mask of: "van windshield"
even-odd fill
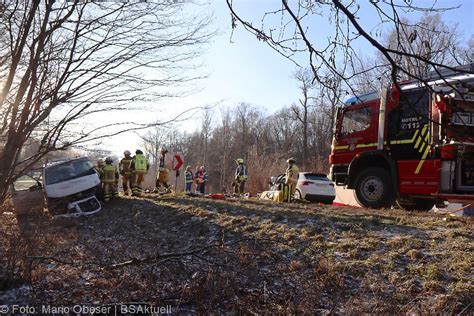
[[[46,185],[49,185],[85,176],[90,175],[95,173],[94,167],[92,162],[87,158],[83,158],[79,159],[61,163],[48,167],[45,171],[45,181]]]

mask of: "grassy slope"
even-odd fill
[[[474,313],[474,287],[474,239],[472,220],[444,220],[444,216],[391,210],[378,211],[299,204],[280,205],[258,201],[225,201],[180,197],[158,198],[152,194],[145,199],[124,199],[114,202],[101,212],[88,218],[52,220],[44,216],[15,221],[12,216],[3,215],[1,259],[5,274],[14,274],[31,281],[33,288],[28,295],[31,302],[78,303],[111,303],[129,301],[144,301],[157,305],[171,304],[185,311],[307,312],[368,313]],[[7,266],[8,250],[15,257]],[[24,259],[26,255],[42,257]]]

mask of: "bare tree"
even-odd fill
[[[206,166],[207,162],[208,162],[209,146],[209,140],[211,136],[212,128],[212,122],[213,110],[211,109],[206,109],[203,113],[202,119],[201,136],[202,152],[201,150],[202,156],[201,154],[202,161],[201,159],[202,164]]]
[[[352,77],[350,81],[351,89],[356,95],[360,95],[375,91],[380,89],[380,79],[384,74],[384,72],[390,72],[390,69],[384,68],[379,64],[387,64],[381,55],[379,59],[366,57],[359,55],[354,55],[350,63],[353,73],[357,74],[359,75]],[[340,89],[344,89],[343,85],[340,85]]]
[[[142,140],[145,151],[151,156],[151,162],[153,166],[153,174],[156,175],[158,174],[158,163],[160,152],[160,148],[170,146],[169,140],[171,135],[173,131],[172,127],[166,126],[157,126],[143,135],[139,135]]]
[[[466,46],[461,48],[461,52],[460,52],[457,57],[457,62],[460,64],[474,63],[474,34],[473,34],[468,41],[467,45]]]
[[[426,82],[419,74],[405,64],[399,64],[400,58],[410,59],[412,64],[425,64],[426,68],[440,72],[444,70],[455,70],[453,64],[449,61],[433,59],[433,50],[423,52],[410,50],[385,44],[379,36],[384,29],[391,28],[395,30],[397,38],[403,38],[403,30],[410,26],[403,18],[404,12],[438,13],[458,8],[452,7],[445,8],[437,7],[435,2],[416,5],[410,1],[399,2],[387,1],[371,1],[366,4],[362,5],[355,1],[334,0],[330,1],[298,1],[292,2],[285,0],[273,3],[275,8],[261,14],[262,18],[257,22],[243,18],[240,14],[238,0],[226,0],[231,16],[233,30],[240,25],[255,35],[257,39],[263,41],[280,54],[298,64],[299,56],[303,53],[307,54],[313,78],[321,84],[330,87],[327,81],[328,78],[341,81],[351,92],[355,93],[352,88],[351,79],[364,73],[380,67],[385,68],[388,62],[390,70],[389,79],[397,85],[401,76]],[[382,64],[355,72],[352,61],[358,53],[354,49],[358,42],[371,46],[382,54],[387,62]],[[332,31],[328,34],[323,34],[317,30],[318,23],[328,23]],[[369,24],[374,26],[369,28],[362,17],[362,11],[376,19]]]
[[[272,137],[276,145],[276,151],[280,153],[282,159],[291,155],[295,155],[297,153],[294,144],[297,140],[298,134],[298,130],[296,121],[287,119],[292,116],[292,112],[289,108],[284,108],[278,112],[270,118],[271,122],[269,126],[271,130]]]
[[[148,126],[134,119],[117,125],[110,120],[98,126],[83,123],[100,113],[125,110],[135,105],[142,107],[163,97],[175,95],[167,88],[201,77],[198,73],[192,71],[196,66],[193,61],[199,54],[199,48],[212,36],[207,30],[209,16],[183,13],[182,6],[190,3],[159,1],[138,2],[120,1],[116,2],[56,1],[2,0],[1,4],[0,25],[0,77],[6,78],[0,82],[0,202],[4,199],[10,183],[50,151],[66,148],[95,139]],[[34,155],[22,156],[22,149],[26,142],[34,137],[39,143],[38,150]]]
[[[294,77],[297,81],[301,96],[298,101],[299,105],[295,104],[292,105],[291,108],[297,121],[301,124],[302,130],[302,157],[301,166],[305,167],[307,165],[308,155],[308,144],[309,122],[309,117],[310,109],[313,105],[315,99],[312,95],[315,85],[312,79],[311,72],[306,69],[299,69],[294,73]]]
[[[220,182],[219,184],[220,188],[226,188],[227,180],[227,175],[232,173],[228,171],[229,160],[232,160],[232,157],[229,157],[229,151],[231,146],[230,142],[231,130],[230,132],[231,115],[228,109],[221,111],[221,123],[222,125],[220,135],[215,135],[219,137],[221,145],[220,150],[221,148],[220,155],[221,159],[220,168]]]
[[[394,61],[408,73],[400,73],[400,80],[407,80],[411,79],[409,74],[413,74],[418,77],[423,78],[427,76],[432,67],[432,63],[451,65],[455,65],[458,53],[455,47],[462,48],[460,41],[461,35],[456,25],[447,25],[442,19],[439,13],[435,14],[431,14],[425,13],[420,20],[410,20],[407,18],[400,18],[400,23],[395,25],[384,41],[384,45],[391,49],[402,52],[404,54],[390,53]],[[379,51],[380,59],[386,59]],[[420,58],[412,56],[419,56]]]

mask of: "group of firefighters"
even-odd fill
[[[141,150],[136,150],[135,154],[132,158],[130,151],[126,150],[123,157],[116,168],[111,157],[107,157],[104,162],[101,158],[97,162],[96,169],[100,176],[102,184],[103,201],[108,202],[112,198],[118,196],[118,189],[119,175],[122,181],[123,194],[127,196],[131,192],[131,196],[141,196],[143,192],[143,183],[150,166],[145,156]],[[194,173],[189,165],[185,168],[185,193],[192,193],[193,184],[195,184],[195,193],[204,195],[208,176],[204,166],[197,167]],[[291,158],[287,160],[288,166],[285,173],[284,200],[290,202],[295,191],[297,178],[299,170],[295,163],[295,159]],[[154,193],[160,193],[161,186],[165,188],[165,193],[171,193],[171,187],[168,183],[169,179],[169,172],[165,165],[165,156],[168,151],[165,149],[159,149],[160,155],[158,169],[158,175],[156,179]],[[236,161],[237,166],[235,170],[233,186],[235,194],[240,195],[245,192],[245,184],[248,178],[248,171],[243,159],[239,157]]]
[[[142,186],[145,176],[149,169],[149,163],[141,150],[136,150],[135,154],[132,158],[130,151],[126,150],[124,153],[124,157],[120,160],[118,168],[113,164],[113,160],[110,156],[105,159],[105,163],[101,158],[97,162],[96,169],[100,176],[102,184],[103,198],[106,203],[113,197],[118,197],[118,189],[119,173],[122,179],[122,184],[124,195],[129,195],[129,189],[131,190],[131,194],[135,196],[140,196],[143,191]]]

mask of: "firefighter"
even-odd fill
[[[119,177],[119,174],[117,169],[115,165],[113,165],[113,161],[111,157],[107,157],[105,161],[106,165],[103,169],[103,174],[104,174],[103,178],[104,188],[104,201],[106,202],[110,201],[111,197],[117,197],[118,193],[116,189],[116,182]]]
[[[165,189],[165,193],[167,193],[171,192],[171,187],[168,183],[169,179],[169,171],[165,166],[165,157],[168,152],[169,151],[164,148],[160,148],[159,150],[160,154],[159,163],[158,175],[156,180],[155,185],[154,193],[159,193],[162,185]]]
[[[190,193],[192,190],[192,185],[194,181],[194,176],[192,171],[191,170],[191,166],[188,165],[186,168],[185,173],[185,191],[186,193]]]
[[[95,194],[98,199],[102,201],[104,200],[104,185],[103,181],[104,175],[104,170],[105,164],[103,160],[104,159],[98,159],[95,168],[99,176],[101,182],[98,186]]]
[[[205,193],[205,185],[208,180],[208,176],[204,166],[201,166],[197,172],[196,171],[195,177],[197,185],[196,191],[201,194],[204,195]]]
[[[102,182],[103,176],[103,170],[105,166],[105,164],[103,160],[104,159],[98,159],[96,164],[95,169],[99,175],[99,176]]]
[[[244,164],[244,160],[241,158],[236,159],[237,167],[235,171],[234,186],[234,193],[237,194],[242,194],[244,193],[245,181],[246,183],[248,177],[247,168]]]
[[[299,170],[295,162],[296,162],[294,158],[289,158],[287,161],[288,166],[285,173],[284,199],[287,202],[291,202],[292,197],[294,194],[296,190],[296,186]]]
[[[146,158],[141,150],[136,150],[135,155],[132,160],[130,167],[132,171],[133,182],[132,183],[132,196],[141,196],[143,190],[142,186],[144,181],[144,178],[149,168],[149,165]]]
[[[125,197],[129,195],[129,188],[131,191],[132,187],[132,181],[133,183],[131,165],[132,159],[130,151],[126,150],[125,152],[124,150],[124,156],[121,160],[119,164],[119,170],[122,180],[122,185]]]

